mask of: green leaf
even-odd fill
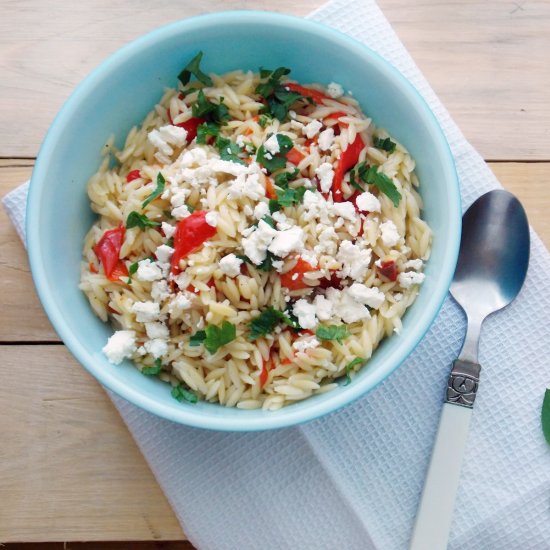
[[[263,221],[271,227],[275,229],[276,228],[276,224],[272,217],[267,215],[263,217],[262,220]]]
[[[157,176],[156,188],[146,199],[142,204],[142,208],[144,208],[150,203],[162,194],[165,188],[165,179],[160,171]]]
[[[335,340],[339,343],[343,343],[341,341],[351,335],[350,334],[345,325],[320,325],[316,331],[316,335],[319,339],[326,340]]]
[[[261,128],[265,128],[265,127],[271,119],[271,117],[265,114],[260,116],[258,123],[259,124]]]
[[[379,191],[388,196],[396,208],[398,206],[401,199],[401,195],[394,183],[388,176],[381,172],[378,172],[378,168],[373,165],[369,167],[364,160],[354,168],[350,174],[350,181],[353,186],[357,188],[355,180],[355,172],[363,182],[373,185],[379,189]],[[362,190],[360,186],[358,188]]]
[[[202,83],[207,86],[214,86],[211,78],[200,69],[200,63],[203,55],[203,51],[199,51],[199,52],[183,69],[178,76],[178,78],[184,87],[190,80],[191,76],[195,76],[196,79]]]
[[[542,429],[546,440],[549,445],[550,443],[550,389],[546,389],[541,413],[541,417]]]
[[[206,336],[204,343],[205,348],[212,354],[216,353],[219,348],[233,341],[236,337],[236,326],[225,320],[220,327],[213,325],[208,325],[206,329]]]
[[[365,362],[365,358],[357,357],[351,361],[345,366],[346,376],[346,381],[344,385],[346,385],[350,384],[352,380],[351,377],[350,373],[354,370],[354,367]]]
[[[277,202],[283,207],[290,207],[297,204],[302,204],[304,195],[307,189],[303,186],[296,188],[292,189],[290,188],[284,189],[280,191],[276,191],[277,195]]]
[[[203,343],[206,338],[206,331],[202,330],[200,330],[190,337],[190,343],[189,341],[190,346],[194,347],[198,346]]]
[[[277,200],[278,199],[270,199],[269,202],[269,209],[271,214],[281,209],[281,206]]]
[[[272,172],[285,167],[287,161],[286,156],[293,146],[293,142],[288,136],[281,134],[277,134],[276,136],[279,147],[279,152],[273,155],[267,151],[263,144],[258,150],[256,160],[265,167],[268,171]]]
[[[274,181],[275,185],[279,187],[284,188],[288,187],[290,181],[294,180],[300,173],[300,170],[296,168],[291,172],[285,172],[281,173],[276,176]]]
[[[154,366],[150,367],[144,367],[141,369],[141,373],[148,376],[156,376],[160,373],[162,369],[162,365],[161,360],[160,358],[157,358],[154,363]]]
[[[396,148],[396,143],[392,141],[389,137],[384,139],[378,138],[375,137],[373,141],[374,146],[377,148],[381,149],[390,153],[394,152]]]
[[[208,122],[223,125],[230,117],[228,107],[223,102],[223,98],[220,98],[220,103],[215,103],[207,100],[203,90],[199,90],[197,100],[192,107],[192,113],[193,117],[206,119]]]
[[[135,262],[131,264],[128,271],[129,271],[129,275],[134,275],[137,271],[139,266],[139,262]]]
[[[178,386],[173,387],[171,393],[172,397],[181,402],[185,401],[194,404],[198,402],[199,398],[195,393],[179,384]]]
[[[293,328],[298,329],[300,328],[295,319],[293,319],[288,315],[283,312],[270,307],[261,312],[259,316],[252,320],[249,324],[250,331],[249,339],[253,340],[271,333],[280,322],[282,322]]]
[[[218,124],[211,122],[207,122],[198,126],[197,131],[197,136],[196,140],[198,144],[206,144],[208,137],[211,136],[217,137],[220,131],[220,127]]]
[[[135,211],[132,211],[128,216],[126,222],[126,228],[130,229],[134,227],[138,227],[142,230],[146,230],[147,228],[152,227],[159,226],[161,223],[151,220],[146,216]]]
[[[220,159],[225,160],[232,161],[243,165],[246,163],[238,156],[241,151],[239,146],[228,139],[218,135],[215,144],[220,154]]]

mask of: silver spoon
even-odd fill
[[[481,326],[487,316],[511,303],[519,292],[524,282],[528,266],[530,241],[528,221],[524,210],[517,198],[507,191],[496,190],[483,195],[472,204],[463,217],[462,237],[457,267],[450,290],[452,295],[467,314],[468,326],[463,346],[458,358],[453,364],[439,426],[411,540],[410,550],[444,550],[447,545],[465,445],[471,416],[478,386],[481,367],[478,362],[478,348]]]

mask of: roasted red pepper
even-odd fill
[[[266,182],[265,193],[267,198],[270,199],[277,199],[277,194],[274,187],[272,180],[270,178],[266,178]]]
[[[304,274],[315,270],[311,264],[301,258],[299,258],[295,266],[289,271],[281,275],[281,285],[290,290],[296,290],[306,288],[308,287],[304,280]]]
[[[334,288],[341,289],[342,280],[338,277],[334,271],[331,271],[331,275],[330,278],[322,278],[320,281],[319,288],[325,289],[330,288]]]
[[[103,266],[104,272],[107,278],[112,281],[118,281],[120,276],[127,276],[128,272],[124,263],[118,259],[124,238],[125,230],[124,226],[105,231],[99,242],[92,248]]]
[[[174,246],[175,250],[172,256],[171,263],[171,267],[172,273],[176,274],[180,272],[179,264],[180,260],[199,247],[207,240],[216,234],[216,228],[209,225],[206,221],[206,211],[195,211],[189,216],[178,222],[174,236]]]
[[[338,160],[333,180],[332,189],[332,193],[334,202],[343,202],[342,184],[345,173],[357,164],[361,152],[365,146],[363,141],[358,134],[352,144],[349,144],[346,150],[343,152]]]
[[[132,181],[141,177],[140,170],[133,170],[128,173],[126,177],[126,180],[128,183]]]
[[[396,281],[398,274],[396,262],[393,260],[380,261],[380,266],[377,268],[379,273],[391,281]]]
[[[305,158],[305,155],[300,151],[294,147],[287,153],[286,157],[288,161],[296,166],[297,165]]]
[[[193,117],[184,122],[174,124],[171,114],[169,109],[167,109],[167,113],[169,120],[171,124],[185,129],[187,132],[187,142],[189,143],[196,137],[197,133],[198,126],[207,121],[205,119]]]
[[[335,119],[337,120],[339,125],[347,127],[349,123],[343,122],[339,120],[341,117],[348,116],[348,113],[346,113],[342,111],[337,111],[326,116],[325,119]]]
[[[326,99],[331,99],[330,97],[320,91],[306,87],[300,85],[295,83],[284,83],[283,85],[291,91],[296,92],[304,96],[310,97],[315,103],[320,104]]]

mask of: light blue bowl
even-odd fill
[[[459,190],[454,164],[446,140],[431,111],[406,79],[379,56],[351,38],[311,21],[267,12],[227,12],[192,18],[163,27],[126,46],[98,67],[74,92],[55,119],[44,141],[32,176],[27,211],[27,236],[31,270],[42,304],[59,335],[81,364],[104,385],[137,406],[157,415],[190,426],[220,430],[240,431],[272,429],[309,421],[344,406],[375,387],[401,364],[422,338],[435,317],[447,293],[456,262],[461,222]],[[164,86],[176,86],[179,71],[200,49],[205,52],[203,63],[207,70],[220,73],[235,69],[275,68],[282,65],[292,68],[292,77],[302,82],[341,83],[360,102],[365,112],[406,146],[416,160],[425,207],[424,216],[434,232],[433,250],[420,295],[405,316],[403,334],[386,340],[351,384],[273,412],[240,410],[202,402],[194,405],[174,401],[166,384],[142,375],[128,361],[120,366],[110,365],[101,351],[113,329],[96,318],[83,294],[78,289],[82,241],[94,219],[85,190],[87,180],[98,168],[102,144],[114,132],[120,147],[130,127],[139,123],[161,97]]]

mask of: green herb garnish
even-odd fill
[[[258,121],[258,125],[259,124],[261,128],[265,128],[265,127],[271,119],[272,118],[266,115],[261,115]]]
[[[349,362],[345,367],[346,377],[346,381],[344,385],[346,385],[350,384],[352,380],[351,377],[350,373],[353,371],[354,367],[365,362],[365,359],[364,359],[360,357],[356,357],[356,358]]]
[[[350,335],[345,325],[320,325],[316,331],[316,335],[319,339],[326,340],[335,340],[339,343],[343,343],[341,342]]]
[[[550,445],[550,389],[546,389],[541,413],[541,417],[542,429],[546,440]]]
[[[275,185],[279,187],[284,188],[288,187],[290,181],[294,180],[300,173],[300,170],[296,168],[291,172],[284,172],[277,175],[274,180]]]
[[[187,389],[181,385],[173,387],[171,393],[172,397],[181,402],[185,401],[193,404],[197,403],[199,399],[197,395],[193,392],[191,390]]]
[[[236,337],[236,326],[225,320],[220,327],[213,325],[208,325],[205,331],[197,331],[190,339],[190,346],[197,346],[203,344],[209,353],[213,354],[217,352],[220,347],[233,341]]]
[[[136,211],[132,211],[128,216],[126,222],[126,228],[130,229],[134,227],[138,227],[142,230],[146,230],[147,228],[152,227],[158,226],[161,224],[150,219],[143,214],[141,214]]]
[[[258,265],[254,264],[246,255],[237,255],[237,259],[238,258],[246,262],[260,271],[268,272],[273,269],[273,262],[277,261],[282,259],[269,251],[266,251],[266,258]]]
[[[142,204],[142,208],[144,208],[150,203],[157,198],[164,192],[165,186],[165,179],[160,171],[157,176],[156,187],[154,191],[146,199]]]
[[[220,127],[218,124],[211,122],[207,122],[198,126],[197,131],[197,136],[196,140],[198,144],[206,144],[209,136],[217,137],[220,131]]]
[[[249,324],[250,331],[249,339],[253,340],[271,333],[280,322],[282,322],[295,329],[299,329],[300,327],[295,319],[293,319],[288,315],[283,312],[270,307],[261,312],[259,316],[252,320]]]
[[[381,149],[390,153],[394,152],[396,148],[396,143],[392,141],[389,137],[384,139],[374,137],[373,143],[376,148]]]
[[[200,69],[200,64],[203,54],[201,50],[187,65],[180,73],[177,77],[184,86],[189,83],[191,76],[193,76],[202,83],[207,86],[213,86],[212,79]]]
[[[288,188],[276,191],[277,195],[277,199],[276,200],[280,206],[285,207],[290,207],[294,205],[301,204],[303,200],[304,195],[307,189],[303,186],[296,188]]]
[[[223,102],[223,96],[220,100],[220,103],[215,103],[207,100],[203,90],[199,90],[197,100],[192,107],[192,113],[193,117],[206,119],[207,122],[214,123],[218,125],[223,125],[230,117],[228,107]]]
[[[350,184],[357,189],[363,191],[363,188],[355,179],[356,174],[359,179],[368,184],[373,185],[378,188],[380,192],[384,193],[391,200],[395,207],[397,207],[401,199],[401,195],[394,183],[386,174],[379,172],[377,167],[373,165],[369,167],[364,160],[350,171]]]
[[[137,271],[139,266],[139,262],[135,262],[131,264],[128,269],[129,277],[127,284],[132,284],[132,278],[131,278]]]
[[[243,165],[246,163],[238,156],[241,151],[240,147],[236,143],[232,142],[227,138],[221,136],[217,136],[215,144],[220,154],[220,159],[225,160],[232,161]]]
[[[276,136],[279,147],[279,152],[273,155],[267,151],[263,144],[258,150],[256,160],[265,167],[268,171],[272,172],[285,167],[287,161],[286,156],[293,146],[293,142],[288,136],[281,134],[277,134]]]
[[[157,358],[154,363],[154,366],[150,367],[144,367],[141,369],[141,373],[148,376],[156,376],[160,373],[162,369],[162,365],[161,360],[160,358]]]
[[[271,227],[275,229],[276,228],[276,224],[274,219],[270,216],[267,215],[263,217],[261,221],[263,221]]]

